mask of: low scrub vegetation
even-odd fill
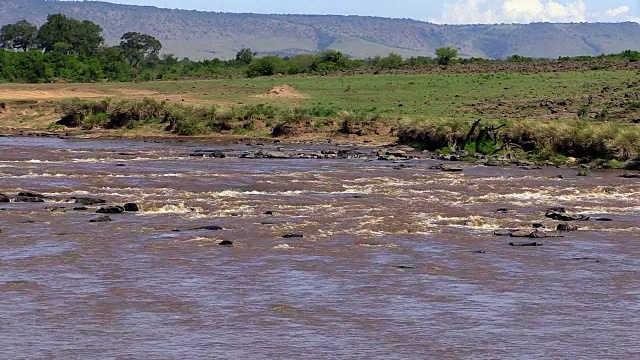
[[[474,128],[473,122],[466,120],[441,119],[443,120],[415,120],[402,125],[398,132],[399,142],[416,146],[433,151],[444,149],[465,149],[486,154],[502,152],[520,153],[540,159],[551,159],[557,156],[585,157],[624,160],[636,158],[640,155],[640,126],[635,124],[579,120],[553,121],[545,121],[517,120],[487,123]]]

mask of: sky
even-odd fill
[[[362,15],[413,19],[438,23],[456,24],[479,23],[513,23],[544,22],[612,22],[631,21],[640,22],[640,0],[301,0],[104,0],[114,3],[152,6],[193,10],[232,12],[274,13]]]

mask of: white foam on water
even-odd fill
[[[399,245],[391,243],[389,244],[371,244],[364,243],[356,245],[359,247],[374,248],[384,248],[395,249],[399,248]]]
[[[76,178],[81,177],[83,176],[76,175],[52,173],[35,173],[30,171],[28,174],[20,175],[14,175],[2,173],[0,174],[0,178],[20,178],[24,179],[29,178],[58,178],[63,177]]]
[[[348,233],[355,234],[360,236],[373,237],[384,237],[390,235],[391,233],[385,231],[368,229],[356,229],[348,231]]]
[[[288,244],[281,244],[273,247],[273,249],[278,250],[289,250],[294,248],[294,247]]]
[[[162,206],[156,208],[150,207],[148,208],[144,207],[142,213],[145,214],[155,214],[178,213],[184,213],[201,212],[202,209],[194,207],[188,206],[183,203],[178,203],[176,204],[166,204]]]
[[[66,162],[64,161],[54,161],[35,159],[31,159],[29,160],[6,160],[0,161],[0,164],[61,164]],[[15,166],[13,165],[6,165],[9,166]]]
[[[636,214],[640,214],[640,205],[632,206],[582,206],[578,205],[572,208],[578,211],[584,213],[607,214],[623,215]]]
[[[76,163],[102,163],[119,162],[124,163],[129,162],[152,161],[177,160],[185,160],[181,157],[146,157],[124,158],[114,158],[110,157],[100,158],[90,157],[88,158],[78,158],[70,159],[69,162]]]
[[[211,216],[201,212],[201,210],[200,210],[192,212],[186,213],[185,214],[186,219],[191,220],[197,220],[201,219],[210,218]]]
[[[626,228],[609,228],[599,229],[596,231],[605,232],[625,233],[627,233],[625,232],[636,234],[640,231],[640,227],[630,227]],[[583,230],[581,227],[579,230]]]
[[[87,191],[77,190],[76,191],[66,192],[49,192],[51,193],[43,192],[42,194],[49,197],[53,197],[74,196],[84,196],[91,195],[91,193]],[[70,200],[71,202],[74,200]]]
[[[274,192],[258,191],[247,191],[227,190],[217,192],[208,192],[204,194],[213,197],[222,197],[237,198],[249,196],[296,196],[308,193],[307,191],[298,190],[294,191],[278,191]]]
[[[186,240],[176,240],[176,242],[213,242],[217,240],[215,239],[202,237],[198,236],[198,237],[191,238]]]

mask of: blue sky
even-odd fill
[[[229,12],[283,13],[366,15],[402,18],[410,18],[441,23],[503,23],[540,21],[563,22],[604,21],[608,22],[625,21],[633,21],[640,22],[640,0],[301,0],[106,0],[113,3],[157,6],[159,7]]]

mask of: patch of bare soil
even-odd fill
[[[275,86],[268,90],[262,94],[256,95],[256,97],[263,98],[270,98],[293,99],[308,99],[308,97],[296,89],[289,85],[284,84],[282,85]]]
[[[0,88],[0,99],[13,100],[21,100],[25,99],[34,100],[55,100],[67,98],[96,98],[105,96],[105,94],[95,89],[87,88],[80,88],[68,87],[70,88],[48,89],[40,88],[22,89]]]

